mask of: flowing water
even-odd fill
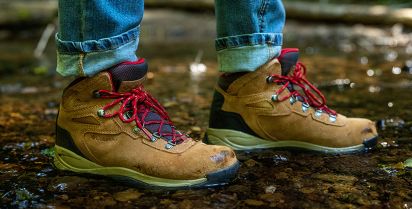
[[[308,77],[328,97],[328,106],[347,116],[367,117],[378,122],[380,138],[377,148],[365,153],[350,155],[326,155],[306,152],[265,150],[251,153],[237,153],[242,165],[236,179],[229,185],[220,188],[168,191],[139,189],[102,177],[58,171],[50,163],[53,155],[54,125],[62,89],[70,82],[70,78],[64,79],[53,73],[55,59],[54,46],[51,42],[40,59],[33,58],[32,53],[41,31],[20,31],[16,33],[0,31],[0,145],[0,208],[210,208],[412,208],[412,162],[406,160],[412,157],[412,30],[398,25],[391,26],[329,25],[289,21],[285,31],[285,46],[299,47],[301,51],[301,60],[308,67]],[[213,47],[214,27],[213,17],[209,14],[192,14],[160,10],[146,12],[139,55],[149,59],[150,71],[145,86],[167,109],[176,125],[197,138],[202,138],[207,127],[209,110],[214,85],[218,75]]]

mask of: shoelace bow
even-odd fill
[[[298,98],[302,98],[304,102],[317,109],[327,113],[330,115],[336,116],[337,112],[331,109],[326,106],[326,100],[324,96],[319,89],[318,89],[306,79],[305,74],[306,76],[306,67],[302,63],[298,62],[297,63],[293,72],[291,76],[285,76],[274,74],[269,77],[271,82],[279,84],[283,84],[283,86],[275,92],[278,96],[291,84],[294,86],[299,86],[305,95],[306,96],[302,96],[300,92],[295,89],[285,96],[281,98],[277,98],[278,101],[283,101],[293,96],[293,97]]]
[[[110,118],[118,116],[122,122],[129,123],[135,121],[137,127],[141,130],[150,138],[155,133],[151,133],[144,128],[144,125],[159,124],[157,132],[161,137],[166,137],[171,136],[172,138],[171,142],[175,144],[184,140],[186,140],[182,138],[183,134],[175,130],[173,124],[170,119],[165,109],[161,105],[158,101],[145,91],[141,85],[128,92],[117,92],[105,90],[99,90],[95,92],[96,97],[108,99],[115,99],[110,103],[106,104],[102,109],[104,111],[101,116],[105,118]],[[161,120],[155,120],[145,121],[145,119],[151,111],[155,112],[160,116]],[[106,114],[106,110],[110,109],[115,106],[121,102],[120,108],[112,113]],[[167,125],[171,126],[171,133],[162,133],[162,126]],[[139,114],[142,116],[139,119]],[[130,110],[132,113],[130,116]]]

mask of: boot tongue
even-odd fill
[[[287,49],[282,49],[280,56],[278,57],[279,63],[280,61],[281,67],[282,75],[285,76],[289,74],[292,69],[293,69],[297,62],[299,57],[299,49],[295,48],[285,48]]]
[[[118,92],[128,92],[142,83],[148,70],[148,66],[144,59],[140,59],[133,62],[124,62],[109,69],[108,71],[111,75],[114,88]],[[138,111],[138,117],[144,119],[145,128],[153,134],[161,134],[165,140],[172,140],[172,136],[169,135],[174,131],[174,128],[165,121],[157,112],[152,110],[146,111],[147,107],[143,105],[140,105]]]
[[[144,59],[138,59],[137,61],[131,62],[124,62],[117,65],[109,69],[108,72],[111,74],[113,85],[116,91],[121,92],[125,92],[129,91],[142,83],[144,79],[147,72],[148,66]]]

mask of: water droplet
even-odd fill
[[[406,46],[405,51],[407,54],[412,54],[412,44],[410,44]]]
[[[375,73],[373,69],[368,69],[366,73],[367,73],[367,75],[371,77],[372,75],[373,77]]]
[[[191,73],[196,74],[204,73],[205,72],[207,68],[205,64],[201,63],[191,63],[190,68]]]
[[[402,69],[399,67],[394,66],[393,68],[392,66],[392,73],[397,75],[401,73]]]
[[[395,51],[388,51],[385,55],[385,60],[389,61],[393,61],[396,60],[397,56],[398,58],[398,53]]]
[[[48,175],[44,173],[37,173],[36,176],[39,177],[46,177]]]
[[[364,56],[360,58],[360,63],[364,65],[368,64],[368,58]]]
[[[390,108],[394,106],[395,105],[391,102],[388,102],[388,107],[390,107]]]
[[[406,66],[411,67],[412,67],[412,60],[408,60],[405,62]]]
[[[267,186],[265,189],[265,193],[270,193],[271,194],[275,193],[276,189],[277,189],[276,186],[270,185],[271,186]]]
[[[376,93],[380,92],[381,88],[378,86],[369,86],[368,91],[371,93]]]

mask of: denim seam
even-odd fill
[[[258,34],[247,34],[232,36],[225,37],[223,38],[219,38],[215,40],[216,46],[216,50],[218,51],[226,49],[235,48],[245,46],[266,45],[273,45],[277,46],[278,45],[282,45],[282,33],[260,33]],[[244,36],[248,37],[247,40],[242,40],[240,38]],[[258,39],[255,37],[258,37],[262,39]],[[237,42],[239,43],[234,43]]]
[[[222,52],[222,51],[234,49],[242,47],[247,47],[262,46],[267,46],[269,48],[273,46],[277,46],[279,45],[274,45],[266,43],[261,43],[263,44],[256,44],[244,45],[236,47],[224,48],[220,50],[216,51],[218,52]]]
[[[259,32],[262,32],[263,30],[264,18],[263,18],[265,14],[267,4],[267,0],[263,0],[261,6],[259,10]]]
[[[80,42],[64,41],[59,38],[56,32],[56,39],[58,51],[61,54],[71,55],[75,55],[81,53],[87,53],[105,51],[118,49],[120,47],[124,45],[134,41],[139,38],[140,32],[139,33],[140,25],[139,26],[119,35],[111,37],[101,39],[97,40],[89,40],[84,42]],[[90,49],[90,46],[88,50],[84,50],[86,45],[92,46],[99,49]],[[101,46],[105,43],[108,43],[112,46],[106,48]]]
[[[221,51],[227,49],[232,49],[242,47],[258,46],[260,45],[265,46],[263,45],[268,45],[269,47],[273,45],[272,44],[276,46],[277,45],[273,43],[275,42],[269,42],[268,40],[268,42],[257,44],[251,44],[253,43],[248,44],[244,44],[241,46],[237,46],[222,48],[217,50],[217,51]]]
[[[84,11],[87,11],[84,5],[84,1],[82,0],[80,0],[80,8],[81,14],[80,19],[81,17],[80,22],[80,26],[81,28],[80,33],[80,37],[82,41],[84,39],[85,23],[86,15]]]

